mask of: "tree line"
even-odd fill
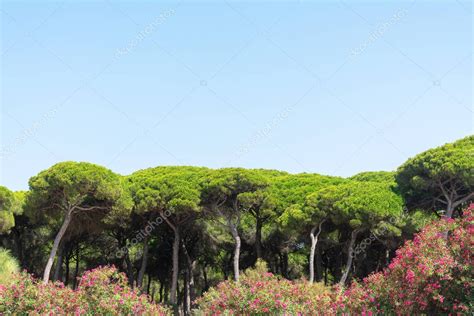
[[[431,219],[442,216],[455,217],[465,205],[474,199],[474,135],[427,151],[408,160],[394,172],[365,172],[346,178],[307,173],[295,174],[273,170],[233,168],[214,169],[185,166],[161,166],[138,171],[128,176],[119,175],[104,167],[85,162],[61,162],[30,178],[28,192],[13,192],[0,185],[0,245],[11,250],[23,268],[43,278],[43,282],[59,280],[72,287],[77,287],[77,277],[80,272],[101,265],[113,264],[126,274],[130,287],[137,287],[155,300],[190,310],[195,298],[224,279],[239,281],[239,272],[255,265],[258,259],[266,261],[271,271],[288,279],[307,278],[308,282],[317,282],[347,284],[351,278],[362,278],[385,267],[394,256],[397,247]]]

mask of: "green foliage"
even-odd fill
[[[0,234],[7,232],[14,226],[14,221],[15,201],[15,197],[13,193],[5,187],[0,186]]]
[[[281,196],[279,202],[283,210],[278,220],[282,227],[297,230],[307,225],[313,226],[323,219],[327,213],[325,209],[317,207],[318,199],[317,191],[326,187],[336,185],[347,182],[348,181],[341,178],[318,175],[319,174],[299,174],[287,176],[277,179],[272,190]]]
[[[403,199],[391,190],[383,183],[352,181],[335,186],[330,186],[322,189],[312,198],[314,207],[318,212],[326,212],[334,223],[338,225],[347,223],[353,228],[365,228],[369,229],[374,228],[381,222],[385,221],[401,216],[403,211]]]
[[[383,171],[369,171],[367,172],[362,172],[355,175],[349,178],[351,180],[365,182],[375,182],[384,183],[382,182],[391,183],[395,183],[395,177],[396,173],[395,172]]]
[[[150,302],[147,296],[138,294],[138,290],[130,289],[126,282],[126,276],[118,271],[113,267],[100,267],[85,273],[81,278],[79,286],[75,291],[65,286],[61,283],[52,283],[44,284],[40,283],[30,275],[25,273],[19,274],[12,278],[12,284],[5,286],[0,286],[0,314],[5,315],[123,315],[154,315],[165,316],[171,314],[169,310],[159,305]]]
[[[446,209],[448,202],[451,204],[470,196],[472,201],[474,188],[474,136],[470,136],[455,142],[447,144],[443,146],[428,150],[410,159],[397,169],[396,180],[409,208],[411,209],[418,208],[437,211]],[[452,205],[453,206],[460,206],[462,204]],[[469,202],[467,198],[464,203]]]
[[[374,273],[365,279],[363,284],[354,283],[346,292],[341,303],[345,308],[345,313],[358,314],[365,311],[370,311],[375,314],[404,315],[420,314],[433,315],[456,314],[471,314],[473,310],[474,266],[473,247],[474,203],[464,213],[462,218],[437,220],[429,224],[411,240],[407,241],[404,246],[397,250],[397,255],[383,272]]]
[[[105,168],[94,164],[83,162],[63,162],[55,165],[33,177],[29,180],[30,190],[26,197],[25,207],[29,216],[35,221],[42,220],[54,220],[60,218],[68,210],[72,210],[76,213],[81,212],[85,213],[93,210],[100,218],[104,218],[111,210],[125,216],[131,205],[131,201],[124,187],[120,176]]]
[[[246,193],[251,193],[264,188],[268,185],[268,183],[265,177],[258,173],[253,171],[241,168],[225,168],[214,171],[210,176],[209,179],[204,188],[204,200],[213,202],[228,201],[226,204],[237,202],[239,195]]]
[[[186,214],[190,212],[196,212],[200,211],[200,204],[201,188],[203,184],[204,178],[208,171],[206,168],[188,167],[158,167],[139,171],[133,174],[129,178],[129,185],[135,205],[135,210],[137,213],[156,212],[163,212],[167,210],[173,210],[173,214]]]
[[[11,281],[14,273],[17,273],[19,270],[18,262],[17,261],[10,253],[10,251],[2,248],[0,248],[0,285],[5,285],[10,284]]]
[[[279,208],[283,210],[293,205],[302,205],[305,201],[307,196],[326,186],[338,184],[346,181],[345,179],[337,177],[326,176],[317,174],[302,173],[300,174],[279,176],[274,178],[271,186],[269,190],[273,195],[278,197]]]
[[[239,283],[231,281],[225,281],[212,288],[207,292],[198,300],[199,308],[195,314],[198,315],[314,315],[331,311],[331,294],[330,289],[319,283],[310,284],[306,282],[292,282],[288,280],[280,278],[268,272],[265,264],[258,261],[255,269],[250,269],[245,272]]]

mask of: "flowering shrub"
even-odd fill
[[[362,284],[354,283],[338,300],[344,303],[347,311],[360,312],[367,310],[377,312],[403,314],[424,313],[429,314],[450,313],[472,313],[474,301],[473,291],[474,279],[473,269],[474,263],[473,253],[474,241],[474,204],[472,204],[460,219],[443,219],[426,226],[413,240],[407,241],[403,247],[398,250],[396,256],[387,269],[382,272],[373,274],[366,278]]]
[[[198,314],[207,315],[234,314],[248,314],[255,315],[278,314],[295,315],[302,314],[313,315],[322,309],[329,308],[331,298],[329,289],[320,284],[310,284],[306,282],[294,282],[280,278],[266,271],[265,263],[259,262],[255,270],[249,270],[243,275],[238,283],[231,281],[222,282],[215,288],[210,289],[204,296],[197,300],[199,306],[199,310]]]
[[[169,313],[165,308],[149,302],[148,297],[137,292],[128,287],[125,276],[113,267],[99,267],[84,274],[81,279],[77,291],[64,286],[61,282],[43,284],[25,272],[17,275],[12,285],[0,288],[0,314],[61,315],[94,315],[98,314],[103,315],[168,315]]]
[[[372,274],[360,283],[354,282],[346,290],[337,286],[326,288],[322,285],[288,281],[267,273],[260,267],[244,275],[239,283],[228,281],[220,283],[217,287],[210,290],[197,302],[203,315],[219,315],[223,314],[256,315],[270,314],[287,315],[356,314],[368,315],[381,314],[407,315],[412,314],[471,314],[474,310],[474,296],[473,292],[474,278],[473,270],[474,262],[473,256],[474,238],[474,203],[464,213],[463,217],[458,219],[442,219],[429,224],[412,240],[405,243],[389,266],[382,272]]]

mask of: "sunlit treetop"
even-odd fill
[[[61,162],[41,172],[36,176],[32,177],[29,182],[30,189],[26,197],[25,208],[29,216],[33,218],[44,217],[56,217],[66,210],[73,210],[73,213],[80,213],[81,211],[96,210],[103,210],[108,209],[112,211],[125,214],[130,207],[131,201],[123,185],[122,177],[114,173],[110,170],[101,166],[85,162]]]
[[[355,175],[349,178],[349,179],[357,181],[362,181],[381,182],[394,183],[395,181],[395,172],[387,171],[370,171],[366,172],[362,172]]]
[[[352,228],[373,229],[386,224],[396,222],[403,212],[403,203],[402,198],[387,187],[384,183],[368,182],[351,181],[346,183],[326,187],[316,193],[308,198],[308,208],[312,209],[314,213],[320,216],[327,215],[335,225],[344,225],[349,224]]]
[[[10,190],[3,186],[0,186],[0,234],[7,232],[15,225],[14,217],[15,199],[14,194]]]
[[[129,186],[135,206],[135,211],[139,213],[172,211],[176,213],[186,213],[190,211],[200,211],[200,205],[201,189],[206,179],[206,177],[210,171],[206,168],[192,167],[158,167],[138,171],[128,177]]]
[[[447,210],[447,215],[451,217],[452,212],[458,207],[474,198],[474,136],[470,136],[453,143],[449,143],[433,149],[428,150],[410,159],[399,168],[396,176],[396,180],[409,208],[421,208],[435,211],[442,210]]]

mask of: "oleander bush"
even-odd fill
[[[396,314],[400,315],[417,314],[472,314],[474,298],[473,294],[474,276],[473,272],[474,260],[473,256],[474,238],[474,203],[464,213],[463,217],[456,219],[440,219],[428,225],[411,240],[398,250],[396,256],[391,263],[384,271],[372,274],[361,282],[354,282],[346,289],[335,286],[330,288],[320,284],[311,284],[301,281],[290,281],[268,273],[262,264],[257,265],[257,269],[246,272],[239,282],[226,281],[211,289],[197,300],[199,307],[198,315],[262,315],[266,314],[283,315],[352,314],[370,315],[375,314]]]
[[[137,290],[132,290],[127,284],[125,275],[118,272],[116,268],[108,266],[88,271],[81,277],[77,290],[66,287],[60,282],[44,284],[25,272],[16,275],[13,282],[9,285],[0,287],[0,314],[5,315],[122,315],[170,315],[169,311],[164,307],[151,303],[146,295],[140,295]]]
[[[388,267],[382,272],[373,274],[366,278],[362,284],[354,283],[346,292],[341,301],[346,300],[346,307],[348,311],[361,311],[368,308],[375,312],[402,314],[422,313],[427,314],[453,313],[470,314],[474,311],[474,275],[473,271],[474,263],[473,251],[474,245],[474,203],[464,213],[462,217],[455,219],[442,219],[427,225],[424,229],[397,251],[397,255]]]
[[[199,307],[198,315],[216,315],[227,314],[232,315],[236,314],[255,315],[280,314],[296,315],[301,314],[313,314],[322,309],[329,309],[331,301],[331,293],[330,288],[318,283],[312,284],[303,281],[299,282],[295,282],[287,280],[267,272],[266,265],[260,261],[256,265],[255,269],[248,270],[241,278],[239,282],[229,281],[222,282],[216,287],[209,290],[204,296],[197,300]]]

